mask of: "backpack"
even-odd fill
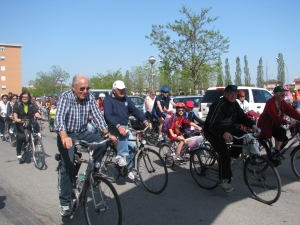
[[[162,127],[162,132],[165,133],[170,129],[172,128],[172,123],[174,118],[175,118],[173,114],[170,118],[165,119],[165,120]]]

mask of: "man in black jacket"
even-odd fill
[[[240,124],[251,128],[252,127],[255,132],[257,130],[257,126],[256,126],[254,121],[247,117],[247,116],[240,107],[236,100],[238,92],[237,85],[229,85],[225,88],[223,96],[217,100],[210,106],[209,111],[204,126],[204,132],[205,136],[211,144],[213,148],[218,154],[220,158],[219,175],[219,186],[226,192],[231,192],[235,189],[230,186],[230,181],[232,174],[230,165],[231,161],[230,157],[238,158],[241,152],[241,148],[237,147],[231,147],[229,152],[227,148],[226,143],[233,142],[237,144],[243,144],[243,140],[233,140],[232,135],[237,136],[242,136],[245,132],[240,129]]]

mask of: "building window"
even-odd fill
[[[6,76],[1,76],[1,81],[6,81]]]
[[[5,60],[5,56],[0,56],[0,60],[3,61]]]
[[[5,47],[2,47],[1,45],[0,50],[0,51],[4,51]]]
[[[5,66],[1,66],[1,71],[5,71]]]
[[[2,88],[1,86],[2,90],[6,90],[6,86],[2,86]]]

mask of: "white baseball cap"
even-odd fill
[[[99,96],[100,97],[101,97],[105,98],[105,94],[104,93],[100,93]]]
[[[124,82],[120,80],[118,80],[114,82],[113,85],[113,89],[125,89],[126,88]]]

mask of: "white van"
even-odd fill
[[[256,112],[262,113],[264,109],[267,100],[271,98],[272,96],[268,90],[263,88],[253,87],[242,86],[238,86],[239,91],[240,90],[244,90],[246,93],[246,99],[249,103],[249,110],[252,110]],[[209,111],[209,108],[212,103],[222,96],[224,91],[225,87],[216,87],[212,88],[209,88],[206,92],[200,104],[199,111],[199,117],[204,120],[205,120]]]
[[[98,99],[100,93],[101,93],[105,94],[106,98],[110,93],[111,95],[112,89],[90,89],[90,92],[94,95],[95,99]]]

